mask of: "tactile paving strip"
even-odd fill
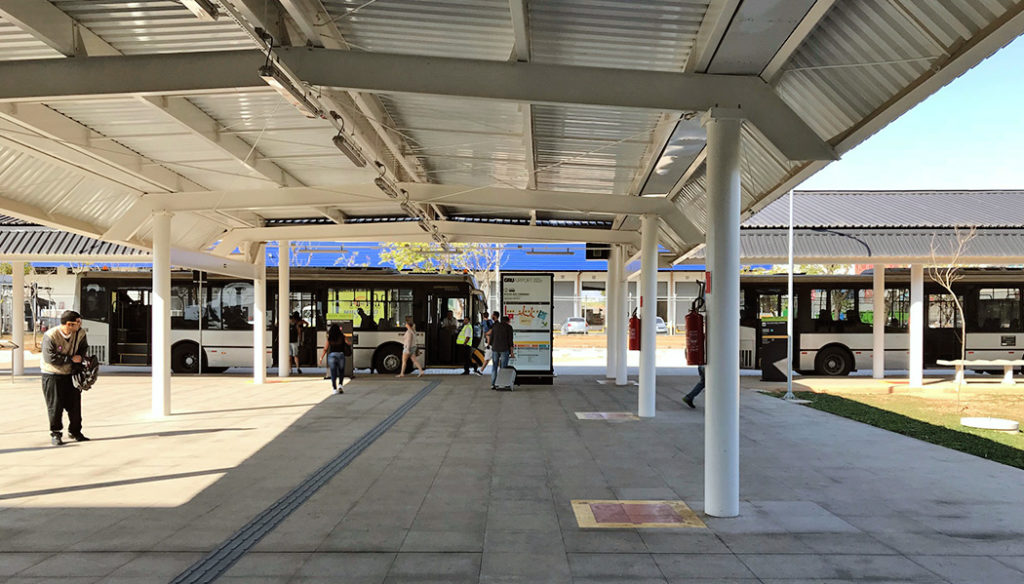
[[[684,502],[676,500],[572,500],[571,503],[580,528],[706,528],[706,526]]]
[[[323,486],[401,418],[441,382],[433,381],[426,386],[396,410],[332,460],[313,473],[305,480],[258,515],[214,550],[173,579],[170,584],[209,584],[222,575],[261,539],[316,493]]]

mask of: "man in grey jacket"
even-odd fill
[[[82,432],[81,401],[81,392],[75,388],[72,379],[72,363],[81,363],[88,350],[86,334],[81,328],[81,317],[79,313],[69,310],[62,313],[59,326],[48,330],[43,337],[41,369],[42,373],[42,387],[48,413],[52,445],[57,446],[63,445],[62,435],[63,425],[63,412],[67,411],[69,421],[68,432],[69,438],[81,442],[89,440]]]

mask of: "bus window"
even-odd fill
[[[977,318],[976,323],[979,330],[985,332],[996,332],[1006,330],[1018,330],[1020,326],[1021,313],[1020,304],[1020,291],[1016,288],[979,288],[977,311]]]
[[[219,330],[222,328],[221,323],[221,295],[222,287],[218,285],[203,287],[203,294],[205,298],[203,313],[203,328],[210,330]]]
[[[413,314],[413,293],[411,289],[391,289],[378,291],[380,295],[380,300],[374,299],[374,315],[377,319],[378,330],[400,330],[404,328],[404,316]]]
[[[254,288],[252,282],[234,282],[224,285],[220,293],[222,324],[224,330],[252,330],[252,310],[254,294]]]
[[[948,293],[928,294],[927,326],[931,329],[956,328],[960,328],[960,319],[953,296]],[[961,296],[959,299],[962,307],[963,299]]]
[[[328,289],[327,298],[327,322],[352,321],[355,329],[368,330],[372,329],[372,318],[369,311],[370,307],[367,301],[368,292],[364,289],[332,287]]]
[[[906,331],[909,314],[910,294],[909,288],[894,288],[886,290],[885,307],[885,312],[887,319],[885,327],[887,332],[897,331]]]
[[[173,285],[171,288],[171,325],[173,329],[182,328],[196,329],[198,325],[199,311],[199,307],[196,298],[196,286],[189,284],[187,285]]]
[[[108,321],[108,313],[107,290],[105,285],[98,283],[88,283],[83,286],[81,308],[81,314],[83,318],[103,322]]]

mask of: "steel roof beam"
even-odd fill
[[[170,119],[184,126],[194,135],[203,139],[243,166],[249,171],[273,183],[283,186],[303,186],[302,182],[273,162],[265,159],[254,147],[237,136],[230,133],[215,119],[185,98],[177,97],[160,96],[158,97],[140,97],[139,100],[151,106],[165,115]]]
[[[217,255],[227,255],[245,242],[256,241],[290,240],[365,241],[430,242],[432,238],[414,221],[401,221],[392,223],[368,223],[336,225],[308,225],[234,229],[227,231],[213,252]],[[635,232],[577,228],[545,227],[452,221],[436,221],[432,223],[453,242],[463,241],[484,243],[498,242],[583,242],[638,245],[640,235]]]
[[[202,186],[170,170],[105,136],[44,105],[43,104],[0,104],[0,130],[14,130],[8,132],[6,138],[38,153],[42,152],[96,178],[137,191],[150,191],[203,190]]]
[[[687,59],[684,71],[690,73],[706,71],[733,18],[742,0],[712,0],[707,9],[698,31],[694,46]]]
[[[105,41],[46,0],[4,0],[0,5],[0,14],[21,29],[65,56],[74,57],[109,55],[121,54]]]
[[[574,212],[604,215],[658,213],[682,213],[663,198],[631,197],[590,193],[516,189],[499,187],[468,187],[460,185],[442,185],[418,183],[400,183],[399,187],[409,192],[409,201],[416,203],[507,209]],[[217,191],[186,193],[155,193],[143,195],[141,204],[150,211],[161,210],[176,212],[206,210],[263,210],[332,207],[344,212],[368,206],[377,207],[393,201],[371,184],[354,184],[349,186],[307,187],[237,191]]]
[[[274,52],[296,75],[311,85],[373,92],[431,94],[534,103],[557,103],[679,111],[704,111],[716,107],[738,108],[790,160],[836,160],[836,153],[758,76],[692,74],[531,63],[519,63],[303,48],[279,48]],[[259,51],[222,51],[202,53],[143,55],[56,60],[7,61],[0,64],[0,77],[7,81],[0,89],[0,101],[91,95],[183,93],[264,85],[256,73],[265,58]]]

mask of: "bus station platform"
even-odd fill
[[[559,375],[552,386],[524,386],[513,392],[490,392],[488,377],[430,374],[415,379],[360,375],[335,396],[318,374],[255,385],[243,375],[173,376],[172,416],[152,418],[148,375],[107,373],[83,398],[84,432],[92,441],[51,447],[38,375],[0,381],[0,583],[154,583],[177,582],[316,583],[484,582],[799,583],[823,582],[1018,583],[1024,579],[1024,473],[1016,469],[900,436],[744,389],[741,396],[741,516],[717,519],[703,514],[703,397],[693,411],[679,401],[697,379],[682,374],[658,377],[657,418],[635,419],[637,387],[607,385],[593,375]],[[621,501],[644,501],[648,507],[627,508]]]

